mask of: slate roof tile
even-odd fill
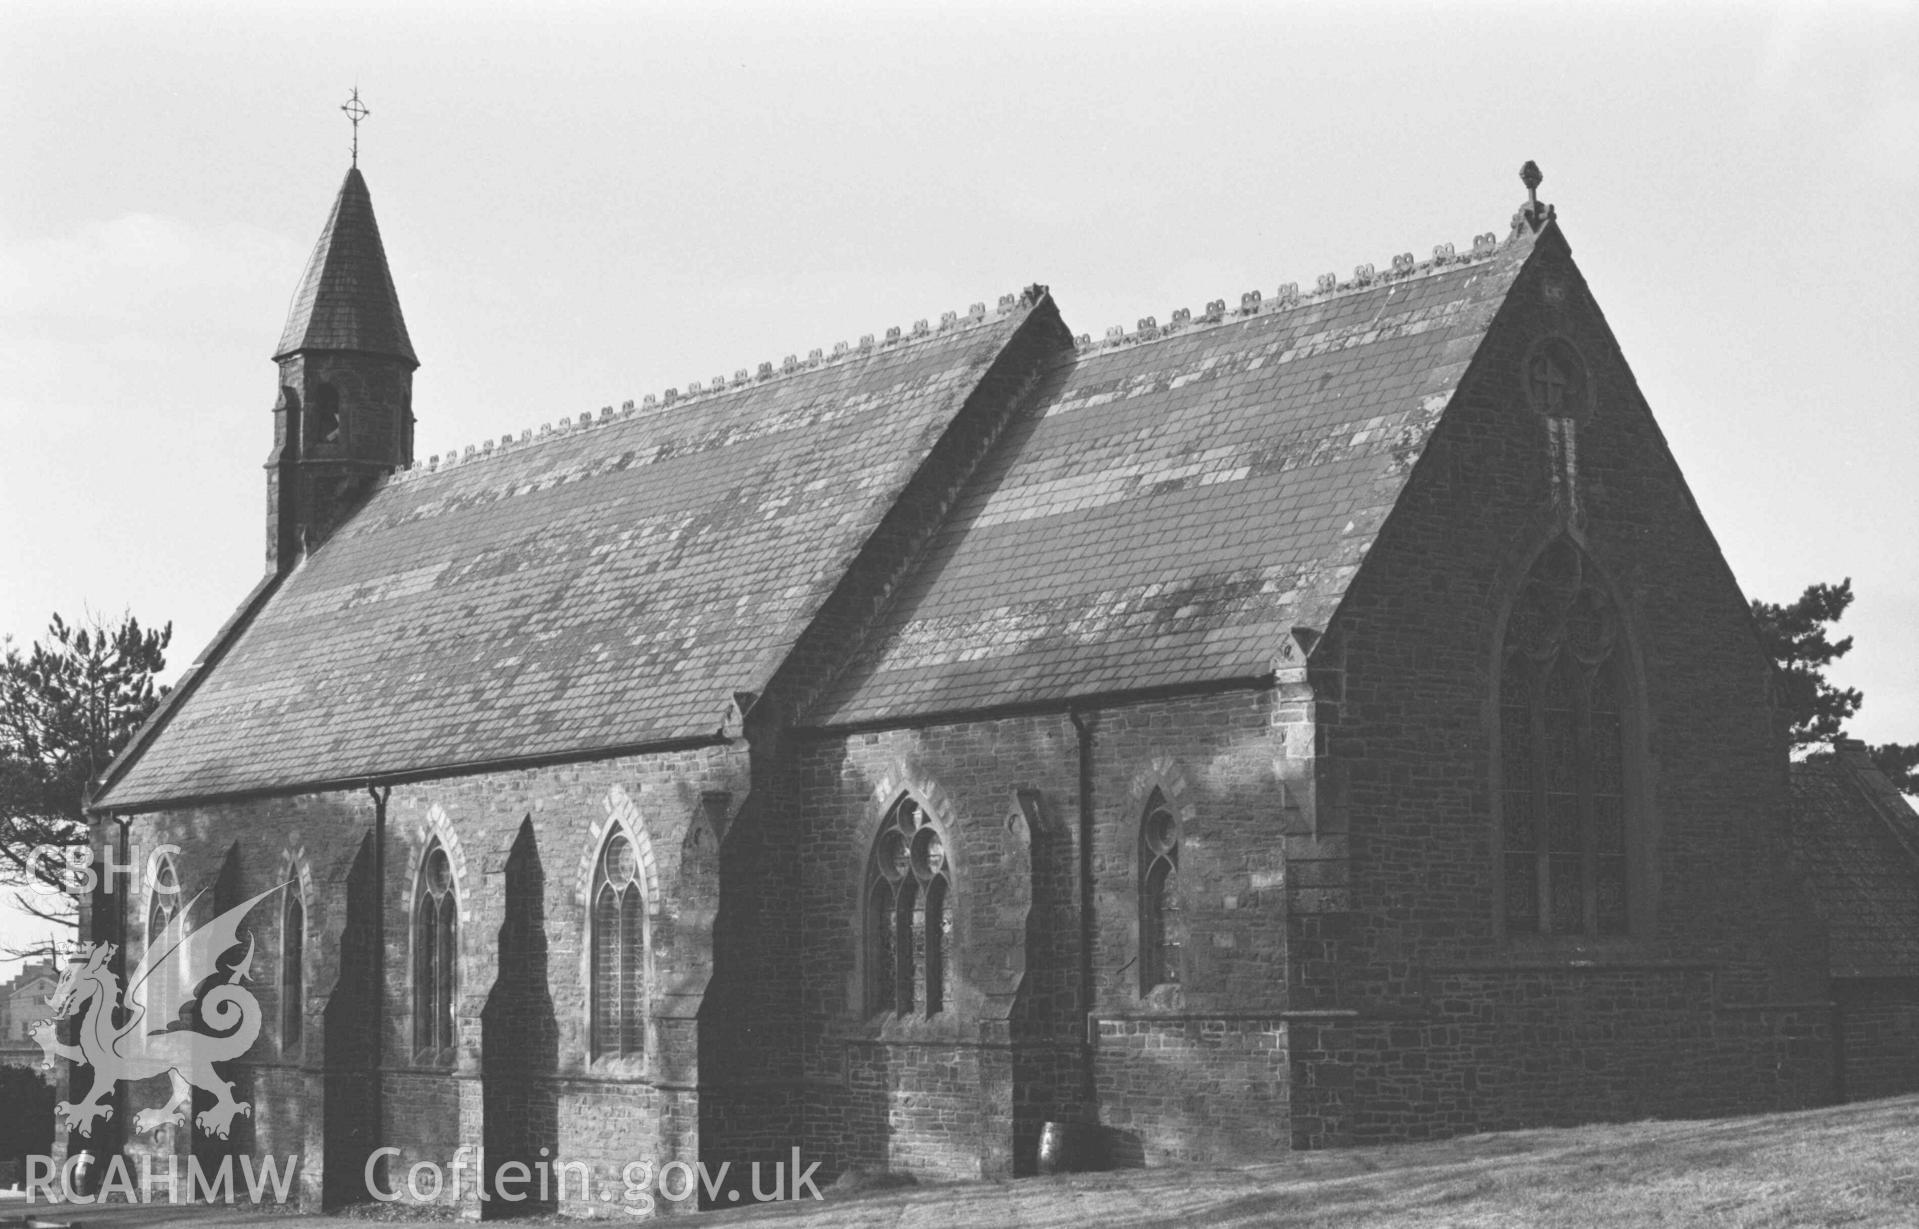
[[[357,351],[395,355],[418,366],[402,315],[365,181],[356,166],[348,171],[294,297],[283,333],[273,356],[277,359],[301,350]]]
[[[659,743],[714,733],[731,693],[764,686],[939,435],[1026,318],[1011,314],[875,348],[609,422],[500,446],[456,465],[398,476],[284,581],[124,765],[99,802],[113,808]],[[1397,278],[1061,356],[966,486],[917,565],[809,718],[816,724],[876,721],[1130,689],[1265,676],[1289,627],[1326,625],[1532,244],[1524,235],[1498,252]],[[335,271],[364,306],[388,294],[350,270],[378,255],[378,238],[357,172],[349,177],[297,300],[288,333],[379,346],[325,307]],[[395,301],[389,343],[406,345]]]
[[[809,717],[815,725],[866,723],[1131,689],[1264,676],[1292,625],[1325,626],[1523,260],[1524,250],[1502,256],[1113,348],[1082,351],[1058,364],[1033,410],[1010,427],[871,636]]]
[[[713,733],[734,690],[759,690],[943,429],[1029,314],[1023,306],[1004,316],[643,413],[513,446],[451,467],[400,474],[291,574],[99,801],[115,808],[456,765],[660,742]]]

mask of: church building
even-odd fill
[[[1045,285],[442,456],[415,453],[414,354],[361,171],[348,171],[280,335],[266,479],[265,575],[96,790],[99,839],[178,848],[161,870],[186,890],[125,899],[128,960],[186,903],[207,917],[284,883],[247,921],[261,1034],[228,1074],[252,1109],[224,1140],[178,1123],[127,1141],[129,1149],[300,1155],[306,1197],[333,1205],[366,1198],[370,1161],[392,1185],[415,1162],[582,1163],[601,1179],[635,1161],[820,1162],[820,1185],[853,1166],[949,1179],[1033,1173],[1047,1123],[1077,1124],[1112,1163],[1241,1162],[1307,1149],[1596,1120],[1753,1113],[1919,1086],[1896,1040],[1919,1019],[1919,943],[1887,943],[1848,1034],[1827,932],[1851,862],[1809,875],[1774,684],[1747,606],[1528,165],[1521,209],[1494,233],[1085,335]],[[1919,860],[1880,885],[1894,920],[1919,911]],[[1809,786],[1845,822],[1857,799],[1838,779]],[[1899,849],[1899,799],[1878,793],[1882,846]],[[596,1211],[581,1189],[518,1206]],[[1841,1034],[1879,1057],[1852,1070]]]

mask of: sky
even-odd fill
[[[189,663],[263,571],[273,348],[302,268],[348,165],[347,91],[357,84],[368,108],[360,154],[420,367],[413,390],[422,458],[901,324],[1045,282],[1076,333],[1240,295],[1507,230],[1523,160],[1536,159],[1576,258],[1746,595],[1782,602],[1814,582],[1852,578],[1854,649],[1831,676],[1867,694],[1850,732],[1871,741],[1919,741],[1919,507],[1908,478],[1919,444],[1919,67],[1919,7],[1909,4],[1066,4],[362,4],[0,4],[0,547],[0,633],[29,644],[55,612],[173,623],[172,674]]]

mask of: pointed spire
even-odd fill
[[[299,351],[343,351],[392,355],[418,366],[400,309],[364,178],[356,166],[349,170],[296,293],[283,334],[273,356],[276,361]]]

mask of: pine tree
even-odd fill
[[[1851,650],[1853,637],[1832,641],[1828,634],[1854,600],[1849,577],[1837,585],[1811,584],[1792,604],[1780,605],[1754,600],[1751,608],[1765,648],[1779,667],[1784,704],[1791,721],[1791,740],[1795,749],[1822,745],[1844,736],[1844,724],[1862,705],[1864,696],[1857,688],[1835,688],[1825,677],[1825,669]],[[1866,748],[1877,766],[1905,793],[1919,793],[1919,744],[1887,743]]]
[[[0,663],[0,883],[61,885],[57,860],[29,858],[39,846],[86,847],[89,835],[83,806],[92,782],[129,740],[166,692],[154,679],[164,668],[172,624],[157,630],[144,628],[129,614],[114,628],[92,616],[77,627],[54,615],[47,636],[24,654],[8,639]]]

